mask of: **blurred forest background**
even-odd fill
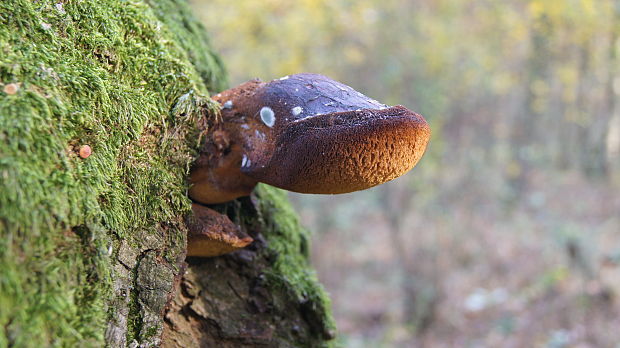
[[[265,80],[300,72],[323,73],[387,104],[402,104],[426,116],[434,133],[426,155],[410,174],[372,190],[339,196],[291,195],[305,225],[314,232],[313,261],[321,280],[331,295],[343,347],[620,347],[620,326],[620,0],[422,0],[412,1],[378,0],[261,0],[193,0],[193,5],[210,32],[214,44],[228,65],[231,86],[257,76]]]

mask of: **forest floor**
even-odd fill
[[[432,210],[414,207],[405,212],[398,233],[408,252],[404,260],[394,251],[394,232],[380,206],[388,204],[372,192],[330,197],[294,196],[304,224],[315,232],[313,246],[313,261],[321,280],[330,294],[342,341],[346,347],[459,347],[614,347],[620,339],[620,308],[617,297],[620,292],[620,244],[617,237],[620,226],[620,196],[606,183],[594,181],[573,173],[556,174],[533,170],[520,196],[507,203],[499,192],[484,194],[483,187],[470,187],[470,193],[445,198],[440,209]],[[392,190],[406,189],[406,178],[389,184]],[[322,211],[317,206],[332,206]],[[373,199],[377,201],[371,204],[363,203]],[[411,292],[405,284],[413,284]]]

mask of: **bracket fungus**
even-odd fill
[[[193,214],[187,218],[186,222],[189,232],[188,237],[187,256],[211,257],[225,254],[244,247],[251,243],[253,239],[241,232],[237,226],[225,215],[221,214],[214,210],[197,204],[192,204],[192,210]]]
[[[216,95],[213,99],[222,105],[222,121],[211,127],[201,154],[191,169],[189,195],[194,201],[205,204],[223,203],[239,197],[249,195],[258,182],[301,193],[336,194],[363,190],[391,180],[402,175],[414,167],[423,155],[430,136],[430,128],[422,116],[400,105],[390,107],[368,97],[347,86],[322,75],[305,73],[287,76],[268,82],[252,80]]]

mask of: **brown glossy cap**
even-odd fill
[[[389,107],[323,75],[305,73],[288,76],[265,83],[255,79],[213,97],[222,105],[222,123],[210,133],[206,148],[192,169],[190,196],[201,203],[219,203],[249,194],[258,181],[288,190],[304,193],[336,194],[366,189],[396,178],[413,168],[423,155],[430,137],[430,128],[422,116],[402,106]]]
[[[239,227],[232,222],[226,215],[221,214],[216,211],[198,204],[192,204],[193,215],[188,218],[186,222],[189,231],[188,235],[187,252],[187,256],[208,257],[213,257],[229,253],[244,247],[251,243],[254,240],[240,231]]]

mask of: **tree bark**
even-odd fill
[[[221,212],[225,213],[256,241],[248,247],[230,254],[215,258],[190,258],[184,277],[176,285],[176,295],[166,316],[166,325],[164,333],[164,347],[187,347],[198,342],[202,347],[254,347],[258,346],[281,347],[323,347],[334,335],[334,327],[327,310],[325,293],[317,287],[315,277],[306,267],[308,248],[308,239],[304,232],[300,234],[297,219],[287,205],[285,194],[273,188],[262,187],[250,198],[245,198],[235,202],[218,206]]]
[[[36,1],[0,1],[0,347],[83,346],[138,347],[163,346],[323,346],[334,334],[328,300],[307,262],[308,239],[281,191],[264,187],[253,197],[214,207],[244,228],[257,241],[247,249],[221,258],[185,260],[186,232],[184,217],[190,213],[186,176],[190,165],[197,152],[207,119],[215,114],[217,107],[208,97],[209,91],[220,91],[226,83],[221,61],[210,49],[206,34],[183,0],[119,1]],[[87,157],[86,144],[93,152]]]

